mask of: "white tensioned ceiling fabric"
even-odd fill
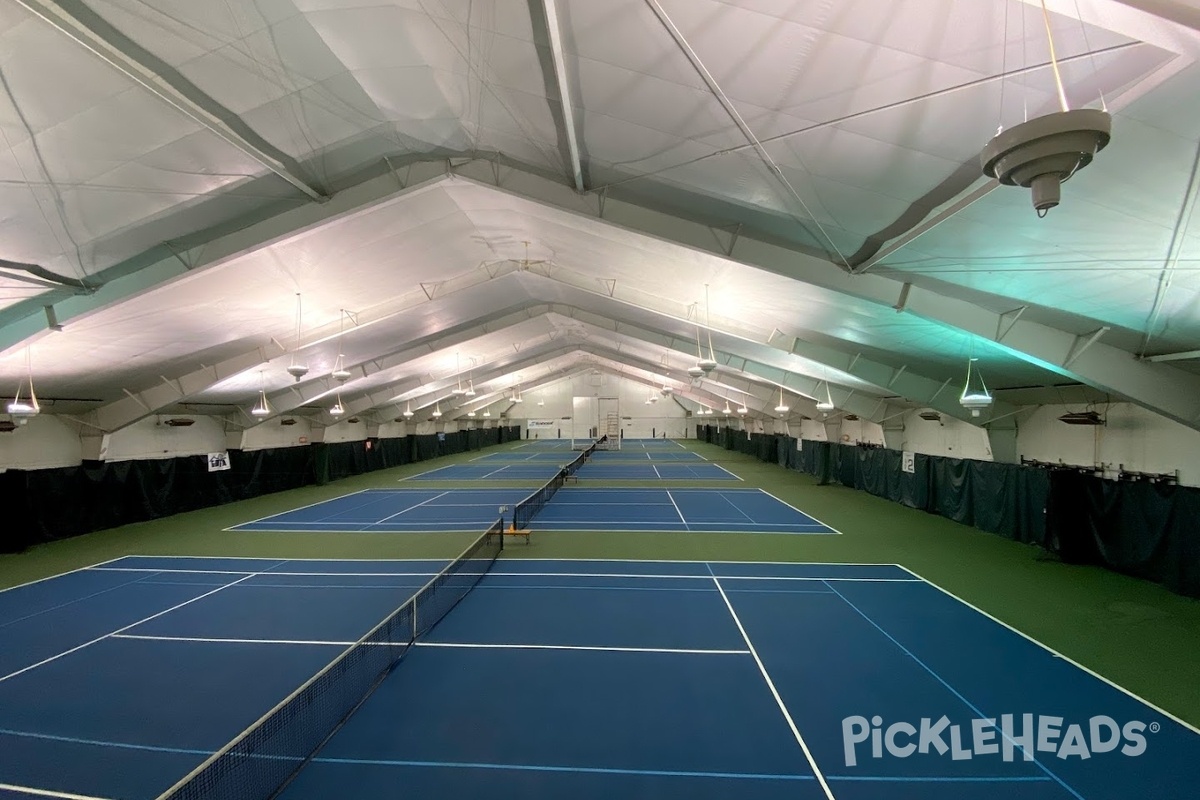
[[[998,129],[1056,106],[1040,9],[1017,0],[876,3],[685,0],[557,0],[569,108],[563,107],[542,0],[306,0],[209,4],[170,0],[27,0],[0,8],[0,164],[3,243],[0,275],[0,387],[23,375],[28,343],[42,394],[103,404],[215,363],[233,365],[190,397],[220,404],[245,404],[264,382],[272,393],[287,389],[296,291],[304,297],[304,356],[317,380],[341,353],[360,373],[345,389],[373,398],[393,384],[441,374],[455,353],[495,354],[505,337],[533,341],[510,315],[560,303],[588,334],[591,350],[675,359],[709,313],[727,373],[748,360],[765,373],[825,378],[870,398],[891,396],[883,370],[904,368],[932,385],[960,376],[967,355],[979,356],[994,386],[1033,386],[1075,380],[1075,373],[1016,348],[992,345],[934,304],[928,313],[895,313],[874,291],[797,270],[738,263],[761,240],[827,263],[830,275],[867,264],[869,279],[894,282],[998,315],[1025,306],[1021,319],[1084,338],[1102,325],[1104,346],[1159,351],[1196,346],[1195,272],[1174,267],[1164,289],[1164,264],[1186,265],[1200,240],[1181,220],[1200,119],[1188,102],[1200,78],[1190,63],[1197,36],[1108,0],[1051,3],[1051,27],[1071,103],[1096,108],[1102,92],[1115,117],[1113,143],[1064,187],[1064,204],[1039,221],[1021,189],[992,190],[873,264],[875,254],[987,183],[977,171],[978,150]],[[33,12],[57,7],[172,90],[191,111],[167,101]],[[567,118],[574,128],[586,194],[554,202],[535,183],[573,184]],[[456,179],[456,170],[480,158],[494,163],[493,181]],[[644,207],[650,222],[597,219],[605,197],[626,216]],[[372,182],[391,179],[395,196],[347,200]],[[674,219],[711,225],[708,243],[678,232]],[[66,329],[48,333],[43,305],[61,310]],[[410,341],[430,351],[418,360]]]

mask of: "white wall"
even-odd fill
[[[141,420],[106,437],[99,456],[109,462],[139,459],[159,459],[179,456],[202,455],[226,450],[226,442],[223,424],[218,418],[197,415],[191,417],[196,423],[187,427],[172,427],[162,423],[163,417],[155,416]]]
[[[868,443],[882,445],[884,441],[882,428],[879,424],[862,419],[852,420],[841,418],[838,426],[840,430],[839,439],[841,443],[848,444]]]
[[[618,397],[622,424],[623,435],[628,438],[662,437],[665,432],[671,439],[693,436],[696,423],[712,422],[716,417],[686,417],[685,411],[672,397],[664,397],[638,382],[610,374],[595,376],[585,373],[549,386],[522,392],[523,402],[512,407],[508,412],[512,424],[519,424],[524,428],[526,419],[555,420],[555,427],[547,430],[534,429],[540,438],[553,438],[561,431],[562,438],[571,438],[573,420],[561,418],[573,416],[572,397]],[[651,395],[658,399],[651,406],[645,402]]]
[[[81,441],[74,430],[52,415],[41,414],[9,433],[0,433],[0,469],[37,469],[79,465],[82,459]]]
[[[367,425],[359,418],[358,422],[350,422],[344,419],[328,426],[324,430],[323,441],[327,443],[334,443],[352,441],[360,441],[367,438]]]
[[[981,428],[951,417],[943,416],[940,422],[920,419],[918,410],[905,414],[903,418],[904,431],[901,436],[902,445],[900,449],[929,455],[990,461],[993,457],[986,431]]]
[[[248,451],[306,445],[313,440],[313,433],[309,420],[302,417],[294,417],[296,424],[288,426],[281,425],[278,420],[272,420],[248,429],[244,433],[241,443],[241,449]]]
[[[1026,458],[1086,466],[1103,465],[1113,473],[1123,464],[1126,470],[1157,473],[1180,471],[1180,482],[1189,485],[1200,485],[1200,433],[1129,403],[1114,403],[1106,409],[1097,409],[1107,420],[1106,426],[1071,426],[1056,419],[1066,411],[1080,411],[1078,406],[1046,406],[1039,408],[1027,419],[1021,418],[1017,441],[1019,453]]]

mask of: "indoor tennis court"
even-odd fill
[[[581,467],[575,475],[582,480],[647,481],[710,480],[727,481],[742,479],[719,464],[710,463],[690,464],[618,463],[602,460],[593,460]],[[530,480],[544,482],[555,475],[560,465],[517,463],[501,464],[458,464],[421,473],[405,480],[467,481],[488,480]]]
[[[1195,732],[898,566],[501,559],[469,590],[491,562],[482,553],[460,573],[459,605],[404,653],[403,661],[289,785],[284,798],[380,797],[399,784],[422,796],[669,797],[825,797],[822,781],[840,798],[1100,798],[1114,795],[1167,797],[1200,748]],[[6,713],[3,768],[24,786],[65,796],[153,799],[219,751],[414,595],[447,562],[129,557],[0,593],[0,705]],[[1091,719],[1099,708],[1120,723],[1144,723],[1145,751],[1133,757],[1113,751],[1058,757],[1066,738],[1050,735],[1056,746],[1023,759],[1018,722],[1009,742],[998,729],[969,757],[973,722],[1026,709],[1057,720],[1062,732]],[[873,755],[870,739],[853,728],[848,746],[843,721],[876,715],[892,723],[949,720],[920,752],[906,752],[918,735],[898,736],[900,755]],[[275,743],[257,755],[280,763],[287,748]],[[986,661],[963,662],[959,647],[990,654]],[[1042,678],[1034,689],[1021,678],[1031,669]],[[804,659],[794,658],[797,639],[806,643]]]
[[[552,495],[546,506],[538,512],[528,527],[532,530],[579,531],[744,532],[786,534],[825,534],[838,532],[760,489],[641,489],[568,487]],[[431,531],[456,532],[484,529],[499,516],[508,515],[529,495],[528,489],[371,489],[232,526],[233,531],[404,533]]]
[[[0,800],[1200,800],[1200,123],[1200,0],[0,0]]]

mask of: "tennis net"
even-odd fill
[[[500,520],[400,607],[240,735],[159,796],[158,800],[211,800],[234,798],[241,800],[268,800],[276,796],[364,701],[400,660],[416,638],[430,630],[475,586],[492,565],[502,549],[504,521]]]
[[[513,530],[521,530],[527,528],[529,523],[545,506],[565,483],[567,478],[574,475],[586,462],[607,437],[603,436],[583,451],[569,464],[560,470],[543,486],[515,506],[513,510]]]

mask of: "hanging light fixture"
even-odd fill
[[[406,405],[406,407],[402,414],[405,418],[410,418],[414,416],[414,413],[411,408],[411,400]]]
[[[348,313],[345,309],[340,309],[339,324],[338,349],[339,351],[330,376],[342,384],[351,377],[351,373],[345,368],[344,361],[344,355],[341,351],[344,332],[344,320]]]
[[[786,414],[789,410],[789,406],[785,404],[783,389],[780,385],[780,398],[779,405],[776,406],[774,410],[781,415]]]
[[[256,403],[250,412],[252,416],[261,418],[271,414],[271,408],[265,394],[265,372],[260,369],[260,389],[258,398]]]
[[[1038,216],[1043,217],[1060,202],[1061,184],[1088,165],[1110,141],[1112,120],[1106,109],[1070,109],[1063,84],[1055,51],[1046,2],[1042,0],[1041,5],[1049,49],[1050,60],[1061,110],[1025,121],[1007,130],[1001,129],[982,151],[980,158],[983,173],[1003,184],[1031,188],[1033,205]]]
[[[491,415],[490,408],[486,408],[483,412],[482,416],[486,418],[491,417]]]
[[[703,360],[703,355],[701,350],[700,329],[698,325],[696,327],[697,363],[687,369],[687,373],[691,378],[696,379],[703,377],[707,372],[701,364],[701,360]]]
[[[984,381],[981,373],[975,365],[978,359],[971,356],[968,362],[968,369],[963,391],[960,397],[960,404],[971,412],[971,417],[979,417],[982,410],[989,408],[993,403],[993,399]]]
[[[340,395],[340,391],[336,395],[335,405],[330,408],[329,411],[330,415],[336,417],[340,416],[344,413],[344,409]]]
[[[476,412],[474,410],[468,411],[466,416],[472,418],[476,417]]]
[[[744,415],[748,413],[748,409],[743,403],[737,410],[738,415]]]
[[[7,412],[18,424],[22,424],[30,418],[40,414],[40,408],[34,388],[32,372],[31,349],[28,345],[26,349],[27,363],[26,378],[18,383],[17,391],[13,399],[7,406]],[[21,396],[21,390],[24,383],[28,384],[29,394],[28,399],[23,400]]]
[[[306,363],[297,362],[296,358],[296,354],[301,345],[301,332],[302,312],[301,295],[298,291],[296,295],[296,340],[287,371],[297,382],[308,372],[308,367]]]
[[[706,310],[706,323],[709,354],[707,358],[702,357],[698,360],[697,365],[705,375],[715,370],[718,365],[713,349],[711,333],[711,321],[709,307],[709,289],[708,284],[705,284]]]
[[[435,408],[431,415],[435,418],[439,418],[443,415],[440,409],[440,402],[435,404]]]
[[[464,391],[464,396],[469,397],[476,397],[476,392],[473,387],[473,380],[469,380],[468,388]]]
[[[456,396],[464,395],[465,391],[462,386],[461,379],[461,366],[460,355],[456,351],[456,376],[457,380],[456,387],[451,391],[451,395]]]
[[[819,400],[815,405],[817,410],[823,413],[828,413],[834,411],[836,407],[831,397],[829,384],[828,380],[825,380],[826,396],[826,400]]]
[[[514,403],[522,403],[523,399],[520,392],[520,386],[521,385],[517,384],[514,392],[510,400]]]
[[[732,412],[728,401],[727,401],[722,412],[726,416],[730,415]]]

